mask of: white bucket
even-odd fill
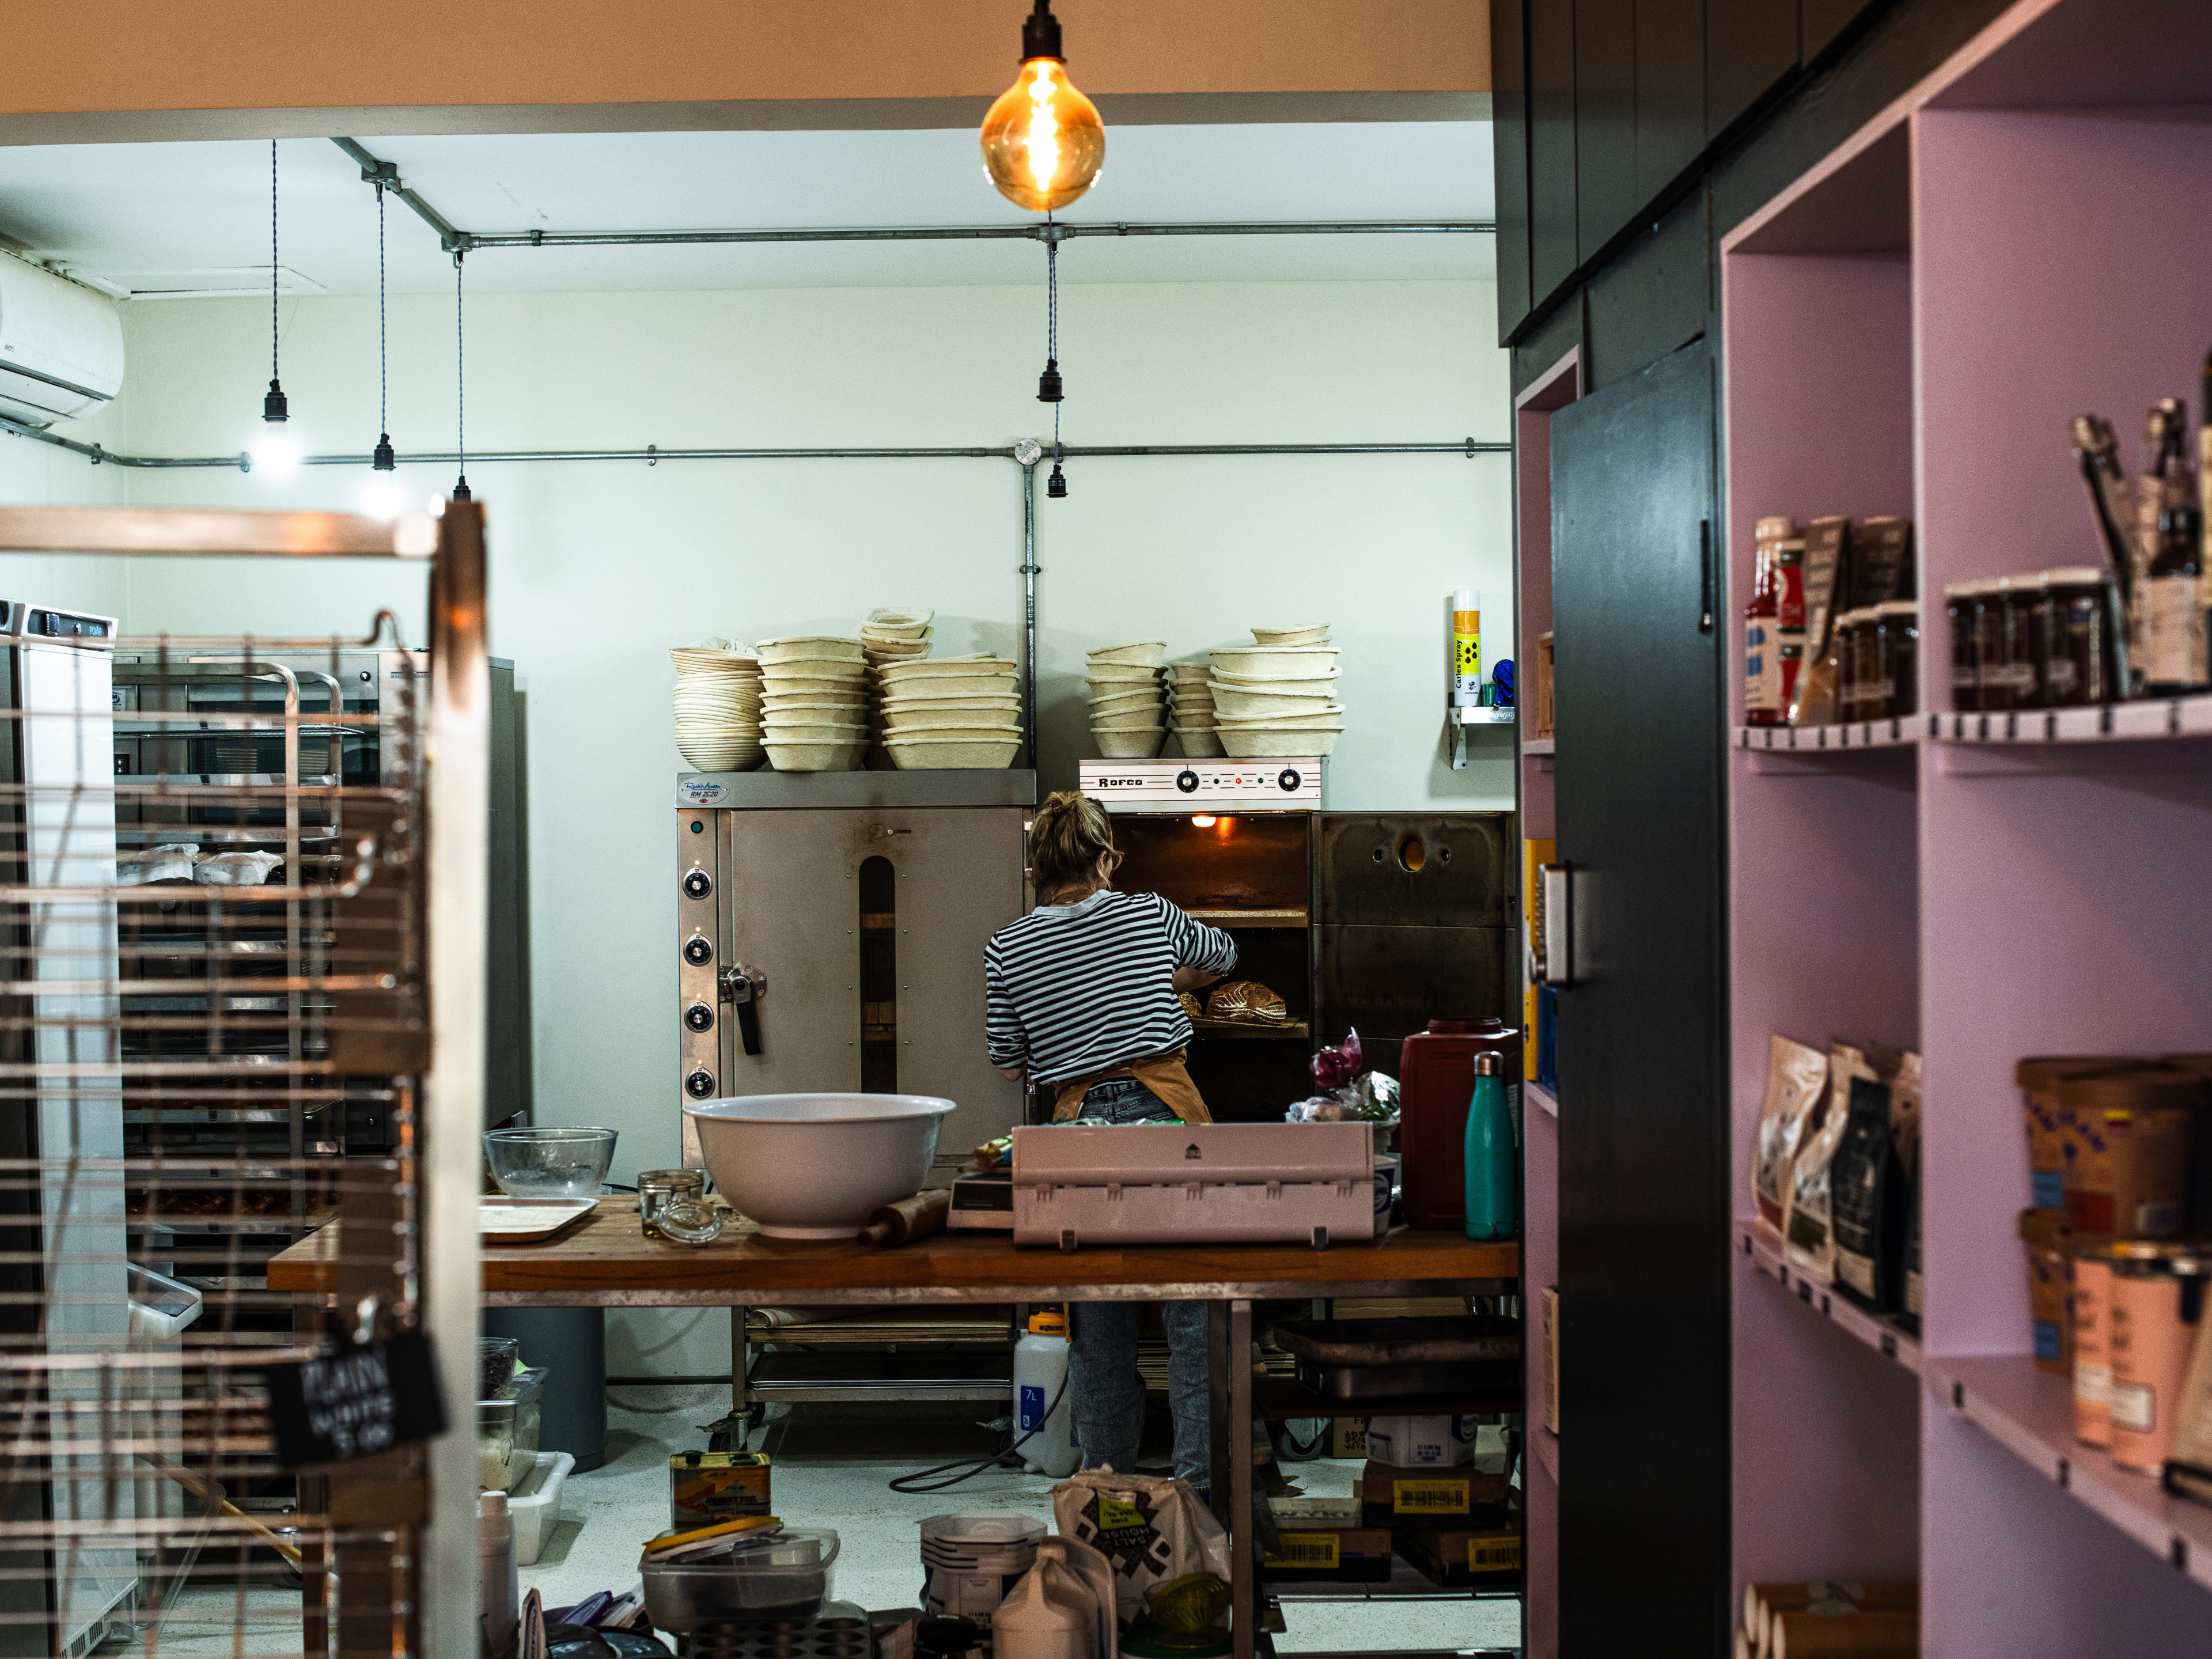
[[[928,1616],[963,1616],[988,1626],[999,1604],[1036,1563],[1037,1543],[1048,1532],[1045,1523],[1024,1515],[996,1513],[932,1516],[921,1522],[922,1559],[926,1577],[922,1604]]]

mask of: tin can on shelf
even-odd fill
[[[2112,1457],[2120,1467],[2147,1473],[2158,1473],[2173,1447],[2179,1401],[2203,1309],[2205,1287],[2212,1261],[2191,1255],[2192,1247],[2151,1241],[2124,1241],[2112,1245],[2111,1307],[2108,1326],[2111,1377],[2108,1407]]]
[[[1875,630],[1876,640],[1877,688],[1875,698],[1863,702],[1868,718],[1892,719],[1911,715],[1917,711],[1919,637],[1918,604],[1912,600],[1893,600],[1875,607]]]
[[[2003,603],[2002,629],[2005,644],[2007,679],[2011,690],[2011,706],[2015,708],[2047,708],[2048,662],[2045,653],[2045,635],[2041,619],[2048,584],[2039,571],[2000,579],[2000,593]]]
[[[1967,584],[1972,610],[1977,684],[1977,707],[1980,712],[2009,712],[2013,708],[2012,684],[2005,628],[2007,583],[2002,578]]]

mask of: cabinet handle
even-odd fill
[[[1715,583],[1714,553],[1711,520],[1701,520],[1699,528],[1700,554],[1700,575],[1699,579],[1700,615],[1698,628],[1701,634],[1711,634],[1714,626],[1715,614]]]

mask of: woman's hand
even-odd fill
[[[1222,978],[1221,975],[1188,966],[1179,966],[1174,969],[1171,980],[1172,989],[1179,994],[1196,990],[1217,982]]]
[[[1006,1068],[1002,1066],[1000,1070],[1002,1076],[1018,1085],[1024,1085],[1025,1081],[1025,1069],[1021,1067]]]

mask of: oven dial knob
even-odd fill
[[[708,966],[713,960],[714,952],[712,942],[702,934],[693,934],[682,947],[682,955],[686,963],[696,967]]]
[[[713,890],[712,877],[702,868],[694,867],[683,877],[681,884],[682,890],[686,896],[695,900],[703,900],[710,895]]]
[[[1194,769],[1183,769],[1176,776],[1176,784],[1179,793],[1195,793],[1200,785],[1200,778]]]
[[[714,1096],[715,1090],[715,1079],[711,1073],[702,1068],[693,1071],[686,1079],[684,1085],[687,1094],[696,1099],[705,1099]]]
[[[683,1017],[683,1022],[688,1030],[695,1033],[703,1033],[711,1030],[714,1023],[714,1012],[707,1003],[696,1002],[687,1006]]]
[[[1279,775],[1277,781],[1279,787],[1285,793],[1294,793],[1298,788],[1302,781],[1301,775],[1296,769],[1286,768]]]

